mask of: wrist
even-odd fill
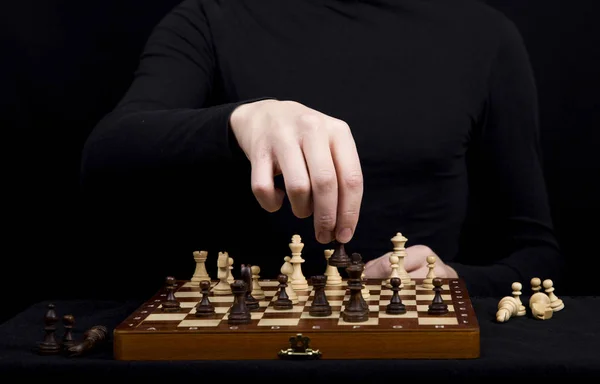
[[[235,135],[237,130],[241,127],[246,126],[251,117],[255,112],[257,108],[261,107],[263,104],[276,101],[273,99],[267,99],[251,102],[241,104],[234,109],[230,115],[229,121],[229,125]]]

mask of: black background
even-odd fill
[[[0,270],[5,282],[0,321],[38,300],[82,295],[86,275],[92,270],[109,272],[116,267],[96,246],[98,239],[90,235],[99,225],[87,211],[79,188],[79,166],[81,150],[84,140],[99,118],[110,110],[127,89],[144,43],[152,28],[179,0],[144,1],[140,0],[35,1],[21,0],[2,4],[2,48],[0,93],[2,97],[1,137],[3,161],[2,184],[3,205],[2,258]],[[600,289],[595,281],[595,259],[599,257],[597,231],[599,189],[598,132],[600,125],[600,35],[597,21],[600,8],[598,0],[487,0],[489,4],[502,11],[518,25],[529,50],[539,89],[542,138],[546,172],[556,230],[568,263],[569,283],[557,289],[557,294],[597,295]],[[122,292],[129,289],[127,281],[113,281]],[[142,263],[149,262],[145,254],[132,254]]]

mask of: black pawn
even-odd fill
[[[391,288],[393,292],[392,297],[389,303],[386,308],[386,314],[402,314],[406,313],[406,309],[404,304],[403,304],[399,295],[401,279],[395,277],[390,280]]]
[[[276,299],[273,305],[275,309],[280,310],[293,309],[293,303],[287,294],[286,290],[287,286],[288,276],[284,274],[279,274],[278,276],[279,288]]]
[[[364,267],[359,264],[351,264],[346,270],[349,277],[348,280],[348,287],[350,291],[350,298],[343,312],[342,311],[343,320],[347,322],[363,322],[369,320],[369,309],[362,296],[362,286],[361,275]]]
[[[245,299],[247,291],[246,283],[242,280],[236,280],[230,285],[232,291],[234,295],[234,302],[230,310],[228,317],[228,324],[232,325],[247,324],[251,323],[251,315],[249,310],[246,304]]]
[[[64,332],[62,341],[62,345],[63,349],[67,349],[76,344],[74,340],[73,341],[73,336],[72,332],[74,325],[75,320],[73,315],[69,314],[63,316],[63,324]]]
[[[167,299],[162,303],[162,310],[166,312],[172,312],[180,310],[180,304],[177,300],[174,294],[175,288],[175,278],[170,276],[166,278]]]
[[[332,315],[332,310],[330,305],[326,297],[325,292],[325,288],[327,276],[323,275],[318,275],[311,278],[312,285],[314,289],[315,294],[311,305],[309,309],[309,315],[319,317]]]
[[[333,244],[334,251],[328,262],[330,266],[339,267],[348,267],[351,263],[350,257],[347,255],[344,244],[335,240],[331,243]]]
[[[260,308],[258,300],[252,296],[253,285],[252,276],[251,265],[247,265],[241,264],[241,276],[242,280],[246,283],[247,289],[245,300],[246,304],[250,311],[254,311]]]
[[[56,335],[56,324],[59,320],[54,308],[56,308],[54,304],[50,303],[47,308],[48,308],[44,319],[45,325],[44,329],[45,333],[44,340],[38,344],[38,350],[39,354],[46,355],[58,354],[61,350],[60,344],[57,342]]]
[[[428,314],[435,315],[442,315],[448,313],[448,308],[446,303],[444,303],[441,293],[442,289],[442,280],[439,278],[434,278],[433,283],[434,287],[433,290],[435,294],[431,304],[429,305]]]
[[[196,305],[195,312],[196,317],[210,316],[215,314],[215,310],[214,305],[210,302],[209,298],[210,288],[210,281],[206,280],[202,280],[199,284],[200,290],[202,294],[202,298],[200,302]]]

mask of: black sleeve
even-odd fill
[[[237,106],[250,100],[214,105],[209,105],[215,82],[215,60],[210,29],[198,2],[194,0],[186,0],[171,11],[154,29],[145,46],[132,84],[116,108],[97,124],[86,141],[82,155],[82,181],[103,185],[113,179],[125,180],[145,174],[149,180],[161,173],[166,174],[180,172],[184,169],[196,172],[210,169],[210,164],[218,164],[221,168],[234,161],[238,147],[229,129],[229,116]]]
[[[488,92],[481,124],[471,162],[478,173],[475,177],[479,184],[475,187],[483,206],[492,207],[478,214],[487,215],[486,239],[481,242],[471,239],[476,246],[470,250],[469,263],[448,263],[466,280],[472,291],[486,295],[511,294],[511,282],[520,281],[526,293],[532,277],[560,281],[562,258],[554,233],[543,170],[539,132],[537,89],[524,42],[515,26],[507,21],[507,27],[490,71]],[[486,258],[494,253],[497,260],[486,264]]]

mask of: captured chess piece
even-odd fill
[[[511,296],[505,296],[499,301],[498,305],[498,309],[496,313],[496,320],[501,323],[506,322],[512,317],[519,316],[520,303],[515,297]]]
[[[63,349],[67,349],[74,345],[75,345],[72,332],[74,326],[75,320],[73,315],[69,314],[63,316],[63,324],[64,332],[61,345]]]
[[[104,326],[98,325],[92,327],[84,333],[84,340],[80,343],[72,346],[67,349],[70,357],[74,357],[81,356],[88,353],[92,351],[102,344],[107,340],[108,336],[108,329]]]
[[[195,316],[198,317],[212,316],[215,312],[214,305],[210,302],[209,297],[211,282],[208,280],[202,280],[199,284],[200,290],[202,297],[200,302],[196,305],[195,310]]]
[[[401,280],[399,277],[395,277],[390,279],[391,289],[393,293],[389,303],[386,307],[386,314],[402,314],[406,313],[406,309],[404,304],[402,302],[399,294],[401,282]]]
[[[529,304],[531,311],[533,317],[540,320],[546,320],[552,318],[553,314],[553,310],[550,305],[550,299],[546,293],[540,292],[536,292],[530,297]]]
[[[60,353],[61,349],[60,345],[56,338],[56,324],[59,320],[55,310],[55,305],[51,302],[47,307],[47,311],[44,318],[45,328],[44,326],[45,334],[43,341],[38,344],[38,353],[42,355],[49,355],[56,354]]]
[[[344,244],[335,240],[332,242],[334,251],[328,261],[329,265],[337,268],[340,267],[346,267],[350,266],[351,262],[350,258],[346,252]]]
[[[534,294],[541,291],[541,285],[542,283],[540,278],[536,277],[535,277],[530,280],[531,288],[531,289],[533,293]]]
[[[347,285],[350,292],[350,298],[342,313],[343,320],[347,322],[363,322],[368,321],[370,312],[368,306],[362,296],[362,281],[361,277],[364,269],[364,264],[360,263],[356,264],[352,264],[345,269],[349,277]]]
[[[245,301],[247,293],[247,287],[246,283],[242,280],[235,280],[231,285],[231,289],[234,295],[234,300],[233,304],[230,309],[228,317],[228,324],[233,325],[247,324],[251,323],[251,314],[249,309],[247,306]]]
[[[309,309],[309,313],[311,316],[320,317],[328,316],[332,314],[332,309],[328,301],[325,293],[325,289],[327,278],[327,276],[323,275],[320,275],[311,277],[311,282],[314,289],[314,295],[312,303]]]
[[[289,297],[287,293],[288,281],[288,276],[282,273],[278,275],[278,279],[279,285],[276,299],[273,305],[274,309],[279,310],[288,310],[293,308],[293,302]]]
[[[432,282],[434,287],[433,289],[434,293],[434,297],[431,304],[429,306],[428,310],[428,314],[433,315],[442,315],[448,313],[448,308],[447,304],[443,300],[442,293],[442,285],[443,281],[439,278],[434,278]]]
[[[516,300],[518,304],[518,310],[516,314],[516,316],[522,316],[526,315],[526,308],[522,303],[520,297],[522,294],[522,284],[518,282],[514,282],[511,287],[512,289],[512,294],[513,296]]]
[[[167,296],[165,300],[162,304],[162,310],[165,312],[174,312],[180,310],[180,303],[176,298],[174,293],[175,291],[175,278],[171,276],[166,277],[166,284]]]
[[[543,284],[544,289],[550,300],[550,306],[554,312],[558,312],[564,308],[564,304],[563,300],[558,298],[554,293],[553,281],[549,279],[545,279],[547,280],[544,280],[542,286]]]

